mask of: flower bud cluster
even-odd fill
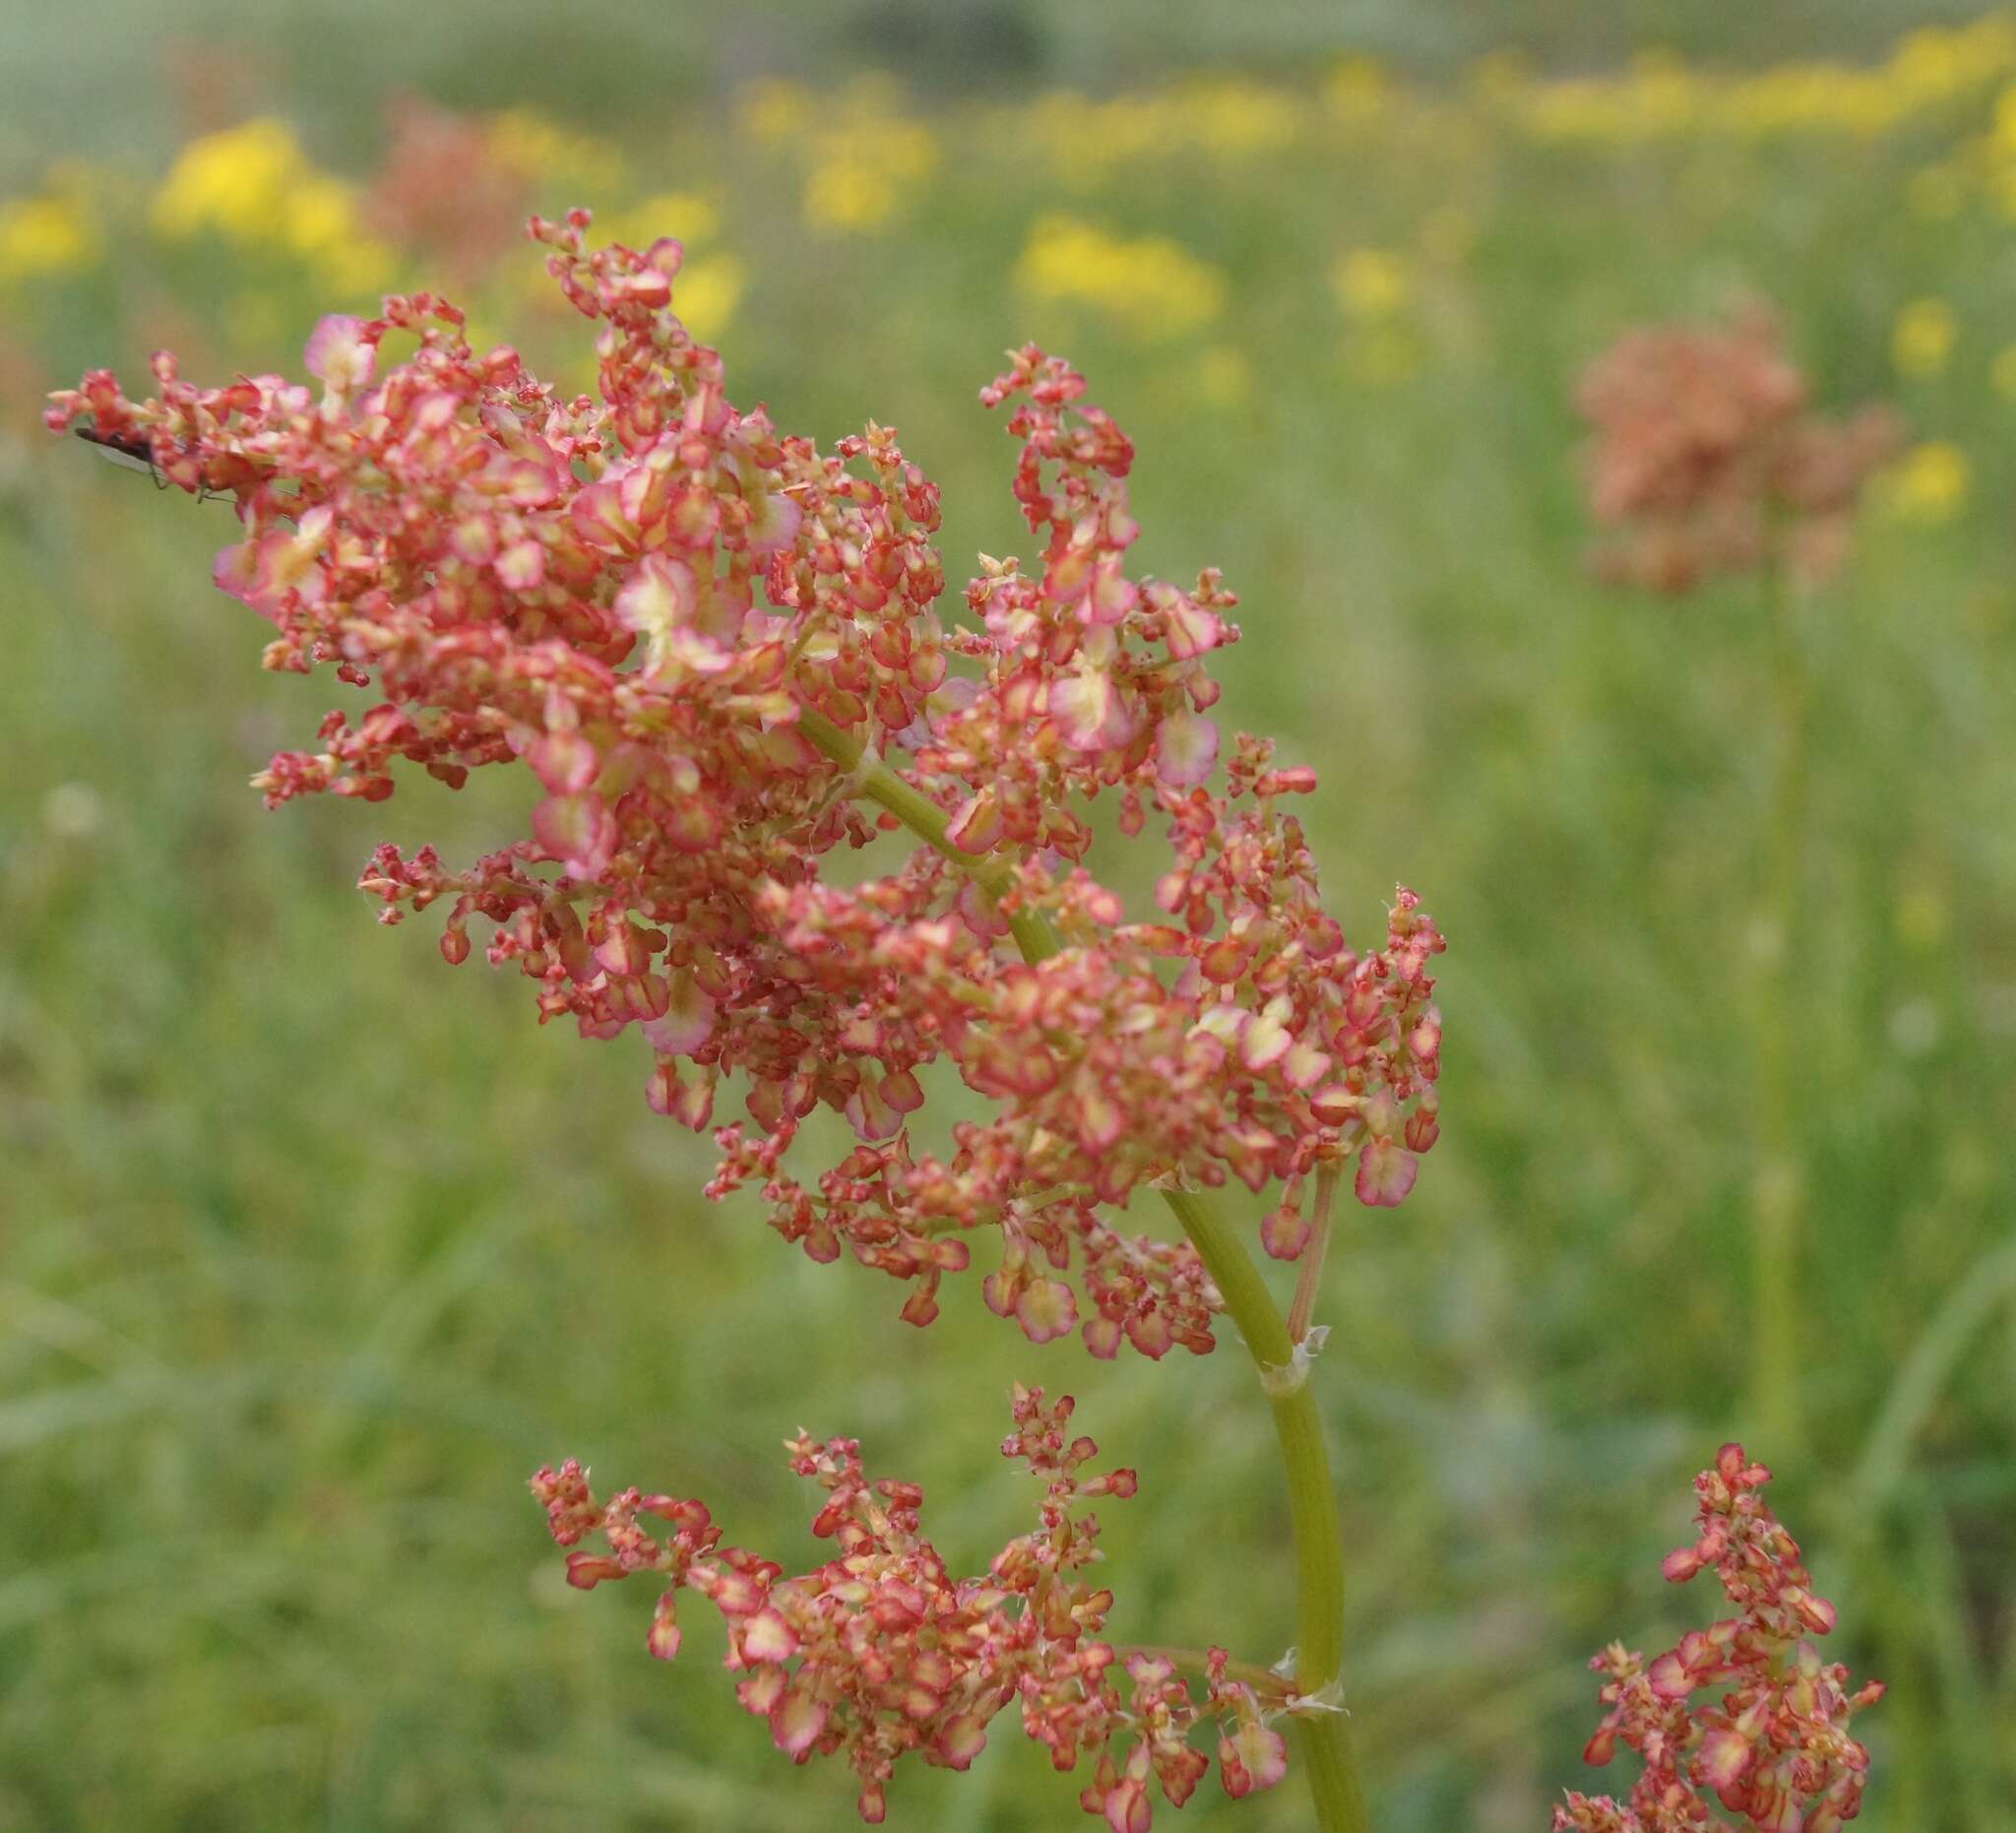
[[[1598,522],[1618,531],[1594,556],[1598,570],[1607,576],[1670,592],[1684,592],[1711,576],[1789,565],[1808,579],[1822,579],[1839,565],[1862,485],[1899,446],[1900,423],[1891,409],[1869,406],[1843,419],[1809,411],[1807,382],[1782,351],[1774,318],[1753,306],[1723,329],[1659,325],[1630,331],[1587,367],[1575,403],[1594,434],[1584,454],[1591,509]]]
[[[745,1116],[720,1126],[715,1195],[757,1187],[779,1232],[821,1260],[843,1252],[911,1286],[904,1316],[928,1322],[944,1276],[970,1266],[976,1233],[994,1237],[985,1300],[1039,1342],[1076,1329],[1094,1354],[1209,1350],[1218,1296],[1191,1248],[1118,1231],[1097,1214],[1144,1185],[1265,1187],[1351,1166],[1364,1203],[1399,1203],[1436,1134],[1440,1030],[1429,968],[1443,941],[1412,893],[1400,893],[1383,948],[1356,953],[1321,906],[1312,856],[1287,802],[1315,780],[1246,734],[1221,749],[1208,657],[1238,635],[1215,572],[1186,589],[1129,572],[1131,445],[1064,362],[1027,348],[983,393],[1021,444],[1013,490],[1038,550],[1033,560],[983,558],[957,629],[940,622],[939,491],[877,424],[824,452],[728,400],[720,354],[692,338],[672,308],[682,245],[590,247],[581,212],[531,226],[563,294],[597,327],[598,393],[562,399],[506,347],[475,352],[456,307],[428,294],[388,298],[376,319],[325,318],[305,351],[317,388],[267,375],[201,390],[157,356],[157,398],[133,403],[102,370],[54,398],[48,423],[149,450],[164,477],[235,500],[243,537],[218,556],[216,582],[273,625],[267,665],[299,672],[326,664],[367,702],[324,719],[311,747],[277,755],[255,781],[273,806],[315,791],[379,801],[413,768],[457,789],[480,766],[522,765],[532,794],[525,832],[467,866],[381,847],[359,881],[390,922],[438,904],[450,964],[475,948],[532,982],[540,1019],[572,1021],[586,1039],[642,1038],[650,1106],[695,1130],[711,1127],[721,1082],[736,1079]],[[1085,867],[1102,794],[1131,843],[1155,814],[1168,833],[1155,922],[1136,922]],[[892,871],[843,890],[821,862],[900,825],[861,804],[867,770],[901,786],[936,832]],[[802,1182],[785,1155],[818,1107],[844,1115],[860,1144]],[[988,1121],[944,1116],[927,1148],[919,1115],[934,1063],[992,1105]],[[1005,946],[1013,921],[1042,922],[1063,946],[1032,966]],[[1266,1245],[1292,1257],[1305,1231],[1278,1225]]]
[[[1881,1681],[1852,1691],[1845,1666],[1823,1662],[1810,1639],[1834,1628],[1834,1607],[1814,1594],[1796,1546],[1760,1496],[1771,1473],[1730,1443],[1697,1479],[1699,1539],[1668,1555],[1662,1568],[1669,1581],[1682,1583],[1704,1569],[1714,1568],[1737,1613],[1688,1635],[1651,1662],[1615,1643],[1592,1660],[1591,1668],[1606,1677],[1599,1695],[1608,1711],[1584,1751],[1588,1763],[1607,1764],[1619,1742],[1640,1755],[1645,1766],[1626,1802],[1571,1793],[1553,1814],[1554,1833],[1684,1833],[1725,1824],[1711,1812],[1710,1801],[1764,1833],[1834,1833],[1858,1812],[1867,1769],[1868,1751],[1848,1733],[1852,1715],[1882,1697]]]
[[[818,1569],[789,1577],[780,1563],[721,1544],[721,1530],[701,1503],[628,1489],[598,1501],[575,1461],[541,1469],[530,1482],[577,1588],[648,1573],[663,1586],[646,1641],[652,1655],[669,1661],[681,1646],[676,1594],[692,1590],[722,1613],[741,1706],[767,1722],[775,1745],[797,1762],[843,1751],[858,1778],[861,1819],[881,1823],[893,1767],[904,1756],[962,1771],[981,1752],[994,1718],[1014,1705],[1026,1736],[1045,1746],[1059,1772],[1092,1760],[1080,1803],[1118,1833],[1147,1833],[1155,1790],[1180,1807],[1210,1765],[1188,1739],[1202,1723],[1218,1723],[1221,1780],[1234,1798],[1275,1784],[1285,1771],[1285,1740],[1266,1721],[1290,1696],[1231,1676],[1224,1650],[1210,1651],[1197,1697],[1165,1653],[1120,1651],[1101,1636],[1113,1597],[1082,1575],[1098,1558],[1098,1521],[1086,1501],[1134,1495],[1134,1472],[1084,1473],[1098,1449],[1091,1437],[1067,1435],[1073,1401],[1017,1386],[1003,1456],[1020,1461],[1045,1485],[1035,1530],[1008,1543],[980,1576],[955,1580],[920,1530],[921,1489],[904,1482],[865,1479],[854,1440],[788,1440],[792,1469],[826,1492],[811,1529],[834,1552]],[[580,1548],[594,1534],[606,1550]]]

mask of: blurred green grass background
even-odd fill
[[[1578,366],[1627,324],[1769,297],[1827,406],[1894,398],[1915,429],[1813,626],[1814,787],[1793,976],[1806,1173],[1804,1445],[1755,1445],[1841,1622],[1835,1652],[1894,1689],[1872,1716],[1871,1833],[2016,1828],[2016,27],[1891,37],[1961,14],[1904,7],[1026,7],[674,9],[487,9],[483,28],[359,0],[346,7],[19,10],[0,29],[0,580],[9,647],[0,707],[0,1828],[840,1828],[855,1823],[839,1765],[790,1771],[734,1704],[701,1612],[671,1671],[644,1658],[641,1597],[568,1594],[521,1480],[548,1457],[710,1500],[736,1542],[804,1552],[808,1501],[777,1450],[791,1427],[859,1434],[872,1469],[922,1481],[933,1537],[963,1570],[1024,1524],[1028,1495],[994,1452],[1014,1376],[1078,1393],[1083,1425],[1143,1475],[1140,1499],[1105,1511],[1118,1634],[1278,1655],[1292,1612],[1275,1457],[1239,1358],[1091,1363],[1071,1342],[1034,1350],[960,1285],[928,1333],[899,1323],[893,1285],[798,1258],[745,1207],[699,1201],[707,1155],[644,1107],[636,1054],[537,1031],[517,980],[441,968],[426,921],[380,934],[351,882],[380,838],[467,854],[523,815],[507,789],[262,812],[243,780],[346,690],[258,671],[259,628],[207,585],[224,515],[106,472],[34,428],[39,391],[170,344],[196,378],[295,363],[313,318],[393,285],[454,280],[481,326],[586,381],[579,322],[538,302],[538,262],[508,230],[523,206],[674,215],[738,395],[825,441],[879,417],[946,489],[948,568],[1019,545],[1007,441],[973,399],[1003,348],[1033,335],[1072,353],[1136,441],[1145,564],[1175,578],[1218,563],[1244,600],[1223,711],[1322,771],[1309,820],[1347,931],[1371,935],[1394,878],[1418,886],[1447,934],[1445,1137],[1401,1212],[1352,1211],[1333,1264],[1324,1389],[1352,1539],[1352,1710],[1391,1833],[1541,1827],[1596,1717],[1585,1656],[1612,1636],[1655,1648],[1709,1605],[1659,1583],[1695,1470],[1746,1418],[1751,971],[1765,857],[1769,640],[1753,588],[1656,601],[1588,581],[1567,395]],[[1005,1725],[973,1775],[900,1774],[891,1823],[963,1832],[1081,1823],[1068,1787]],[[1209,1785],[1176,1825],[1298,1826],[1294,1789],[1232,1807]],[[385,105],[401,93],[464,111],[461,141],[402,143]]]

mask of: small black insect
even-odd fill
[[[144,473],[152,477],[158,489],[168,489],[170,484],[154,461],[151,441],[145,433],[105,433],[85,424],[73,428],[77,436],[89,444],[102,457],[118,467]],[[197,493],[200,501],[220,500],[229,497],[229,492],[204,488]]]
[[[168,480],[160,474],[153,459],[151,442],[146,435],[138,433],[117,434],[100,432],[90,426],[80,425],[74,428],[78,437],[90,444],[106,460],[122,468],[144,472],[153,477],[158,488],[168,488]]]

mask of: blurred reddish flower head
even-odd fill
[[[444,265],[458,283],[474,278],[515,245],[533,192],[532,176],[498,153],[486,122],[437,106],[415,96],[403,96],[388,104],[389,145],[366,197],[365,212],[378,232]]]
[[[1590,507],[1596,522],[1614,532],[1596,548],[1593,564],[1606,577],[1678,593],[1712,576],[1790,566],[1808,579],[1821,579],[1838,567],[1862,486],[1899,444],[1901,421],[1887,407],[1869,406],[1845,418],[1810,411],[1806,380],[1782,350],[1776,318],[1752,304],[1735,314],[1726,328],[1673,325],[1632,329],[1587,367],[1576,390],[1576,408],[1593,430],[1583,456]]]

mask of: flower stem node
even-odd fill
[[[1285,1709],[1290,1717],[1311,1717],[1327,1714],[1349,1715],[1349,1709],[1344,1702],[1342,1681],[1339,1677],[1318,1691],[1304,1694],[1298,1692],[1289,1700]]]
[[[1298,1392],[1307,1382],[1314,1359],[1321,1351],[1330,1333],[1330,1326],[1318,1325],[1309,1328],[1293,1348],[1290,1363],[1283,1365],[1259,1364],[1261,1387],[1271,1400],[1279,1400]]]

